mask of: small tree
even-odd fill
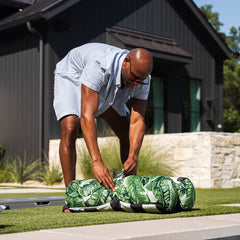
[[[223,98],[224,126],[224,131],[229,132],[240,132],[240,97],[239,99],[240,93],[240,67],[239,63],[240,59],[239,55],[240,51],[240,27],[236,28],[232,27],[228,36],[223,33],[220,33],[220,28],[223,24],[219,20],[219,14],[212,12],[212,5],[207,5],[200,7],[200,9],[212,25],[219,33],[223,39],[236,55],[237,57],[225,60],[224,65],[223,71],[224,83],[223,87],[224,91],[223,93],[224,99]]]

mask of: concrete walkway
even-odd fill
[[[9,193],[7,194],[12,193],[39,193],[56,192],[65,192],[65,190],[58,189],[38,188],[29,188],[31,187],[26,188],[22,188],[6,187],[0,187],[0,191],[1,195],[3,192],[4,194]]]
[[[157,239],[166,240],[187,240],[210,239],[223,239],[228,240],[232,239],[235,240],[240,239],[240,214],[229,214],[227,215],[221,215],[201,217],[179,218],[156,220],[125,223],[120,223],[101,225],[67,228],[44,230],[32,232],[9,234],[4,234],[0,236],[0,240],[17,240],[21,239],[28,240],[40,240],[44,239],[55,240],[119,240],[129,239],[138,240],[153,240]],[[81,214],[79,214],[79,221],[81,221]]]

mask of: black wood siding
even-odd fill
[[[39,64],[38,39],[34,36],[21,29],[20,31],[16,31],[0,38],[0,119],[0,142],[6,149],[6,154],[13,157],[16,155],[22,155],[25,150],[28,155],[34,155],[34,157],[38,157],[39,149],[39,82]]]

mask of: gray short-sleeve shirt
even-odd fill
[[[126,88],[128,87],[121,88],[121,72],[123,61],[129,51],[105,44],[97,43],[89,43],[73,49],[56,65],[55,78],[55,86],[54,107],[56,114],[58,120],[67,115],[74,114],[80,117],[81,113],[81,83],[99,93],[99,104],[97,116],[105,112],[111,105],[121,116],[125,116],[127,112],[129,112],[125,104],[130,98],[145,99],[149,98],[148,97],[150,85],[139,85],[132,88]],[[148,77],[150,81],[150,76],[148,76]]]

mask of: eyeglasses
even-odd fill
[[[137,78],[131,71],[131,60],[129,57],[130,67],[130,76],[134,76],[134,79],[129,79],[130,82],[134,82],[138,84],[145,85],[149,85],[149,78],[148,76],[147,79],[148,82],[146,83],[142,81],[138,80],[135,79]]]

